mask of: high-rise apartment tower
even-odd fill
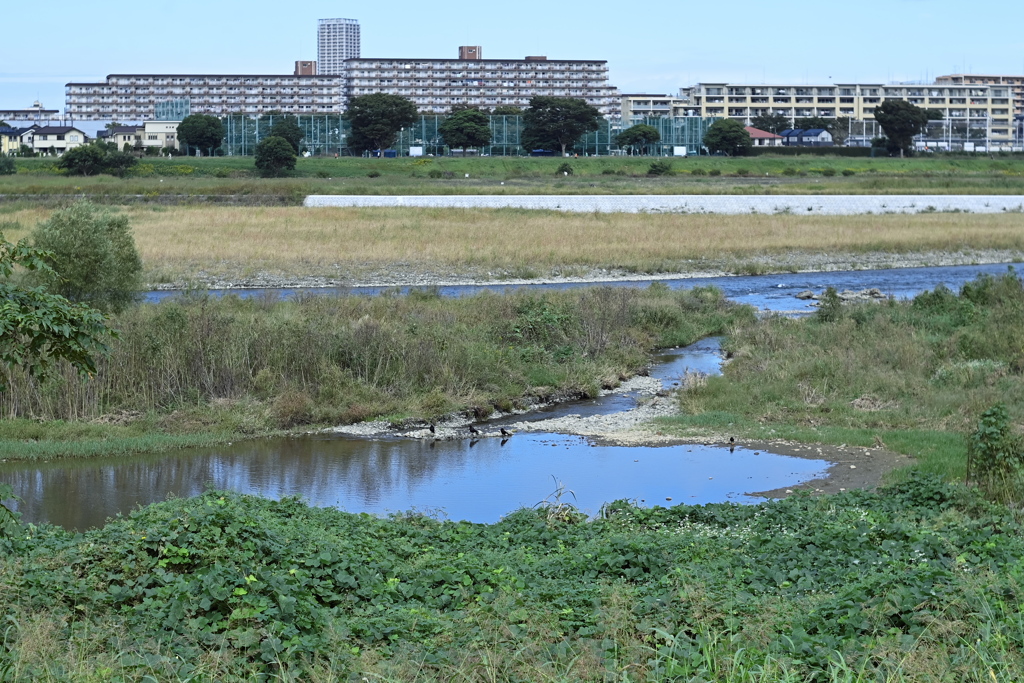
[[[333,19],[320,19],[318,23],[318,74],[323,75],[343,74],[345,67],[345,60],[360,57],[360,28],[357,19],[335,18]]]

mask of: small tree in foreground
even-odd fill
[[[1024,493],[1020,488],[1024,481],[1024,445],[1020,436],[1014,433],[1006,406],[998,403],[983,413],[976,429],[968,438],[967,482],[975,481],[988,496],[1006,501],[1017,499]]]
[[[255,167],[265,176],[278,176],[287,170],[294,170],[296,165],[297,157],[296,153],[289,141],[284,138],[276,136],[270,136],[260,141],[255,148]]]
[[[14,175],[17,171],[14,160],[10,157],[5,155],[0,155],[0,175]]]
[[[704,146],[712,153],[720,152],[732,156],[738,156],[746,154],[752,147],[751,137],[741,122],[728,118],[715,121],[708,129],[703,139]]]
[[[86,303],[103,311],[118,312],[137,300],[141,286],[142,264],[132,236],[127,216],[101,211],[89,202],[79,202],[67,208],[54,212],[49,219],[39,224],[32,234],[33,243],[38,250],[47,252],[44,261],[50,268],[38,272],[37,276],[49,290],[73,301]]]
[[[12,284],[11,278],[16,268],[22,268],[50,279],[56,278],[49,264],[51,255],[29,246],[24,239],[16,244],[6,242],[0,233],[0,365],[25,368],[31,376],[45,377],[53,362],[66,361],[83,374],[96,373],[95,356],[107,353],[106,337],[111,334],[105,325],[105,317],[101,312],[83,304],[72,303],[62,296],[48,292],[42,287],[31,288]],[[0,374],[0,391],[6,390]]]

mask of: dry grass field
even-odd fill
[[[596,268],[648,273],[693,271],[723,263],[739,267],[747,260],[797,253],[824,254],[909,253],[993,249],[1024,250],[1024,217],[1018,214],[953,214],[834,216],[753,215],[587,214],[515,210],[258,207],[180,207],[115,208],[128,212],[150,282],[176,282],[198,277],[249,278],[261,275],[300,277],[314,276],[356,278],[369,272],[418,271],[535,278],[549,273],[582,274]],[[24,237],[50,210],[30,207],[0,214],[0,228],[9,240]]]

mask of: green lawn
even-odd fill
[[[322,158],[299,159],[295,173],[283,179],[257,178],[251,157],[187,158],[143,158],[129,178],[100,177],[69,177],[61,175],[49,158],[17,159],[17,174],[0,177],[0,194],[29,195],[61,194],[126,195],[267,195],[293,202],[308,194],[470,194],[503,193],[635,194],[648,193],[694,194],[879,193],[982,193],[1015,194],[1024,192],[1024,156],[994,157],[939,156],[907,159],[813,156],[780,157],[766,156],[740,158],[704,157],[672,160],[672,174],[655,178],[646,174],[654,158],[598,157],[573,159],[517,157],[388,159]],[[566,162],[574,172],[568,176],[556,170]]]

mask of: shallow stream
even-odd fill
[[[483,438],[440,440],[391,435],[363,436],[328,434],[250,441],[216,447],[126,458],[36,463],[0,463],[0,480],[12,485],[20,501],[14,505],[26,522],[48,522],[78,530],[101,525],[107,518],[171,496],[192,496],[211,486],[276,498],[298,494],[311,504],[379,514],[416,509],[455,518],[488,523],[517,508],[537,504],[561,490],[561,500],[594,515],[605,502],[628,498],[642,505],[760,500],[749,493],[792,486],[824,475],[830,463],[748,450],[699,445],[630,447],[604,445],[582,437],[523,429],[508,440],[496,435],[500,426],[528,420],[543,431],[543,421],[623,414],[648,398],[637,393],[615,392],[593,400],[551,406],[526,415],[509,416],[481,425]],[[801,290],[880,288],[885,293],[905,298],[942,284],[954,289],[984,273],[996,275],[1006,272],[1006,264],[666,280],[671,288],[717,285],[729,298],[767,310],[801,313],[812,310],[811,303],[793,298]],[[657,355],[650,374],[670,390],[687,370],[712,374],[720,372],[721,356],[716,339]],[[463,296],[485,289],[501,291],[518,288],[570,288],[606,284],[616,286],[648,286],[649,282],[615,282],[440,287],[442,296]],[[284,296],[309,290],[230,290],[245,297],[276,291]],[[384,288],[354,288],[341,291],[369,295],[379,294]],[[151,294],[154,301],[174,293]]]
[[[415,509],[458,519],[489,523],[516,509],[537,504],[565,486],[560,499],[594,515],[605,502],[629,498],[642,505],[761,500],[748,494],[792,485],[822,476],[830,463],[745,449],[695,445],[648,447],[603,446],[579,436],[523,431],[505,440],[498,435],[501,424],[610,414],[632,409],[647,397],[623,391],[586,401],[567,403],[478,425],[482,438],[441,440],[396,436],[362,437],[328,434],[250,441],[221,446],[123,458],[0,464],[0,479],[12,485],[21,501],[14,506],[28,522],[49,522],[75,530],[101,525],[107,518],[171,496],[187,497],[211,487],[275,497],[300,495],[311,504],[381,514]],[[687,370],[718,374],[722,358],[717,340],[711,339],[657,355],[650,374],[670,389]]]

